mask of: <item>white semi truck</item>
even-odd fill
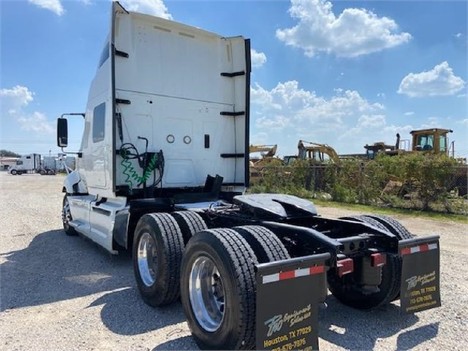
[[[403,311],[410,313],[440,306],[439,279],[439,244],[437,235],[417,239],[392,218],[371,215],[336,219],[321,218],[311,202],[293,196],[274,194],[244,194],[249,182],[249,133],[250,41],[241,37],[226,37],[164,19],[127,11],[115,1],[112,6],[111,26],[90,91],[85,113],[64,114],[58,119],[57,132],[58,147],[67,147],[69,115],[83,115],[85,127],[75,169],[66,177],[63,188],[63,226],[67,235],[82,234],[114,254],[123,249],[132,250],[136,284],[144,301],[153,306],[167,305],[180,298],[194,339],[202,349],[317,349],[317,306],[325,300],[327,288],[344,304],[361,309],[370,309],[399,300]]]
[[[41,155],[33,153],[34,154],[23,155],[17,159],[15,165],[10,166],[8,170],[10,174],[15,175],[19,175],[29,173],[34,173],[38,172],[41,168]]]

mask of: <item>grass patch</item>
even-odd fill
[[[387,215],[401,215],[435,220],[440,221],[452,221],[465,224],[468,224],[468,215],[450,214],[428,211],[422,211],[409,209],[385,208],[376,206],[344,203],[317,199],[308,199],[318,206],[339,208],[358,211],[359,212],[363,212],[380,214]]]

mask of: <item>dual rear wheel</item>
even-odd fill
[[[145,302],[153,306],[162,306],[174,302],[180,296],[185,314],[194,339],[201,348],[210,349],[252,349],[255,345],[255,308],[256,304],[254,268],[256,264],[290,258],[281,241],[266,228],[255,226],[247,226],[232,228],[208,229],[202,218],[197,213],[186,212],[147,214],[141,218],[135,230],[133,250],[134,270],[138,288]]]

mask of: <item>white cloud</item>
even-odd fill
[[[26,87],[18,85],[10,89],[0,89],[1,115],[1,119],[6,121],[8,118],[16,122],[22,130],[31,131],[37,134],[52,134],[55,130],[52,124],[43,113],[36,111],[29,113],[26,110],[28,106],[34,99],[34,94]]]
[[[404,77],[401,82],[399,88],[398,93],[413,97],[440,96],[454,95],[455,94],[463,89],[465,85],[465,81],[459,77],[455,76],[452,69],[446,61],[445,61],[440,64],[435,66],[432,70],[419,73],[411,73]]]
[[[59,16],[64,15],[65,11],[60,0],[27,0],[31,3],[42,8],[49,10],[53,12],[57,15]]]
[[[415,113],[412,111],[407,111],[409,112],[405,112],[404,115],[407,116],[413,116]]]
[[[167,19],[172,19],[172,15],[169,13],[167,8],[162,0],[120,0],[121,4],[123,5],[126,10],[144,13],[160,17]]]
[[[333,12],[331,2],[323,0],[291,0],[291,5],[289,12],[292,17],[298,20],[298,24],[292,28],[278,29],[276,33],[277,38],[287,45],[302,49],[308,57],[312,57],[320,52],[331,53],[343,57],[355,57],[376,52],[408,42],[411,38],[410,33],[398,33],[398,26],[394,20],[386,17],[379,17],[371,11],[365,9],[347,8],[337,17]]]
[[[8,111],[15,114],[15,111],[20,109],[23,107],[28,105],[33,99],[34,92],[33,94],[27,87],[17,85],[11,89],[0,89],[0,97],[2,100],[2,110],[6,103],[9,107]]]
[[[263,66],[267,61],[267,59],[266,55],[262,52],[257,52],[256,50],[252,49],[251,50],[251,59],[252,65],[254,68],[258,68]]]
[[[361,151],[363,145],[370,140],[369,134],[363,132],[360,141],[356,140],[352,134],[341,140],[339,136],[343,135],[360,121],[362,126],[371,127],[378,131],[385,123],[384,108],[382,104],[369,102],[356,91],[336,89],[332,97],[327,98],[319,96],[314,92],[306,90],[300,87],[297,81],[280,82],[272,89],[268,90],[257,84],[251,88],[252,117],[252,136],[262,135],[261,139],[263,143],[279,145],[279,151],[281,155],[296,153],[297,140],[302,139],[322,143],[326,143],[345,153],[349,152],[350,145],[357,152]],[[263,133],[267,133],[267,139]]]

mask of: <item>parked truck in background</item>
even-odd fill
[[[136,283],[143,300],[151,306],[164,306],[180,299],[193,336],[200,348],[215,349],[317,349],[317,305],[325,301],[327,280],[330,291],[343,303],[359,309],[375,308],[400,299],[403,311],[411,313],[439,306],[439,245],[437,236],[416,238],[394,219],[375,215],[330,219],[319,216],[314,205],[306,200],[282,194],[244,194],[249,182],[250,41],[241,37],[225,37],[168,20],[127,11],[119,3],[113,2],[111,26],[90,91],[85,113],[63,114],[58,120],[57,133],[58,147],[67,147],[69,115],[83,115],[85,128],[75,168],[65,179],[62,218],[65,232],[70,235],[81,233],[114,254],[123,249],[131,250]]]
[[[23,155],[16,160],[16,164],[9,167],[8,172],[13,175],[19,175],[29,173],[35,173],[40,170],[41,166],[41,154],[32,153],[34,154]]]

